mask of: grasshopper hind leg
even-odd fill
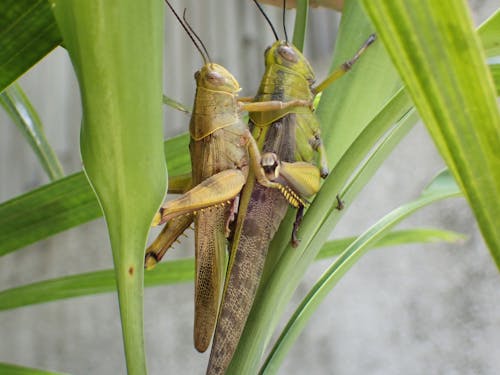
[[[193,215],[187,215],[181,216],[169,221],[164,227],[161,232],[153,242],[146,250],[144,264],[145,269],[149,270],[155,267],[157,263],[161,260],[167,251],[178,238],[190,226],[193,221]]]

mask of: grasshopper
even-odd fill
[[[207,371],[209,375],[225,373],[235,351],[252,305],[258,287],[269,245],[287,210],[288,203],[279,192],[255,183],[251,171],[241,196],[240,207],[226,279],[225,287]],[[321,140],[319,122],[310,107],[298,106],[271,112],[250,112],[250,128],[263,154],[272,153],[282,164],[289,163],[293,170],[294,189],[304,196],[310,196],[317,192],[319,187],[309,183],[308,173],[301,173],[302,164],[312,165],[317,155],[319,174],[324,178],[328,175],[328,170],[325,151]],[[265,71],[255,101],[276,100],[286,102],[297,100],[312,101],[316,95],[349,70],[362,53],[376,39],[373,34],[358,51],[353,58],[343,64],[321,83],[313,88],[314,74],[308,61],[296,47],[286,41],[279,40],[272,25],[258,3],[254,0],[270,24],[277,41],[265,51]],[[303,213],[303,204],[299,206],[292,233],[292,245],[298,245],[297,232]]]
[[[236,79],[223,67],[212,62],[204,45],[188,23],[184,14],[183,21],[167,1],[168,5],[200,53],[204,61],[202,68],[195,73],[196,91],[190,125],[190,151],[192,164],[191,189],[178,198],[164,204],[154,220],[153,225],[168,222],[161,233],[146,251],[145,260],[145,268],[152,268],[163,256],[172,243],[194,220],[195,240],[195,299],[194,344],[196,349],[201,352],[205,351],[210,343],[215,326],[226,266],[226,239],[230,232],[229,227],[237,208],[238,196],[247,178],[250,169],[253,177],[261,184],[272,190],[276,189],[287,202],[296,206],[302,205],[303,201],[293,188],[293,181],[286,180],[287,164],[281,169],[273,169],[268,172],[261,165],[268,160],[276,160],[275,155],[268,154],[261,158],[258,147],[246,125],[241,119],[241,111],[246,110],[274,110],[291,106],[309,106],[310,102],[295,100],[288,103],[273,101],[262,103],[246,103],[238,101],[238,94],[240,87]],[[196,40],[202,45],[201,49]]]

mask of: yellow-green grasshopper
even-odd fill
[[[274,110],[288,106],[309,106],[311,102],[298,100],[283,104],[282,102],[246,103],[238,101],[239,84],[233,76],[223,67],[210,61],[207,51],[199,39],[184,18],[184,23],[167,1],[167,3],[203,57],[204,65],[195,75],[197,89],[190,124],[190,151],[192,163],[192,188],[176,199],[168,202],[160,209],[154,224],[160,224],[168,221],[165,227],[158,237],[146,251],[145,260],[145,268],[152,268],[161,258],[172,243],[194,220],[195,226],[195,256],[196,260],[194,341],[196,349],[201,352],[205,351],[211,340],[216,321],[226,266],[226,240],[229,230],[229,223],[236,210],[236,198],[247,179],[249,169],[253,171],[252,175],[261,184],[271,189],[275,189],[290,203],[294,205],[302,204],[301,199],[294,191],[293,186],[274,172],[280,173],[273,169],[269,175],[261,166],[261,159],[258,148],[247,127],[241,120],[241,111],[246,110]],[[274,155],[266,155],[263,160],[275,159]],[[280,178],[280,183],[269,181]],[[196,39],[202,45],[203,49],[198,46]],[[288,169],[284,165],[283,172]]]
[[[224,292],[207,371],[209,375],[225,373],[235,351],[252,305],[262,272],[269,244],[286,212],[288,204],[278,192],[255,183],[251,173],[243,190],[240,201],[240,207],[226,280]],[[328,174],[327,162],[320,135],[319,122],[311,109],[306,107],[290,107],[274,112],[250,112],[250,127],[262,153],[272,153],[283,163],[288,162],[299,167],[296,161],[314,163],[317,158],[322,178]],[[309,62],[296,47],[286,41],[279,40],[273,27],[276,42],[265,51],[265,71],[255,101],[279,100],[286,102],[299,99],[311,102],[317,94],[350,69],[361,54],[375,39],[374,34],[369,38],[352,59],[345,63],[320,84],[313,88],[314,74]],[[305,181],[294,181],[294,189],[306,196],[317,191],[307,189],[313,186]],[[297,244],[296,234],[302,215],[303,205],[298,211],[292,234],[292,243]],[[293,179],[308,175],[295,171]]]

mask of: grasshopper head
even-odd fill
[[[303,54],[292,44],[282,40],[280,40],[275,42],[272,46],[268,47],[265,52],[265,63],[266,67],[273,65],[280,65],[292,70],[301,75],[311,84],[314,82],[315,76],[311,66]]]
[[[208,89],[216,91],[223,91],[228,92],[233,94],[239,92],[241,89],[238,82],[230,72],[220,65],[213,63],[206,63],[200,70],[195,73],[195,79],[198,87],[202,87]]]

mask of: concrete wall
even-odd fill
[[[404,222],[400,227],[433,226],[460,231],[468,235],[467,241],[459,245],[420,245],[382,249],[369,253],[348,273],[315,314],[281,369],[280,374],[500,374],[500,277],[479,233],[471,212],[463,199],[454,199],[432,206]],[[79,374],[125,374],[117,300],[114,293],[68,300],[2,312],[0,316],[0,361]],[[188,17],[205,42],[214,60],[228,67],[241,82],[244,93],[253,94],[263,68],[262,55],[264,46],[272,42],[272,36],[258,14],[248,3],[231,1],[194,2],[175,3],[177,9],[188,8]],[[335,238],[359,233],[392,209],[416,197],[424,186],[444,165],[424,127],[419,124],[400,145],[349,210],[331,237]],[[1,289],[50,278],[113,267],[104,221],[100,219],[63,233],[2,258],[0,264]],[[145,291],[145,324],[148,365],[151,374],[202,374],[209,356],[196,353],[192,344],[193,285],[189,284],[152,288]],[[23,77],[21,83],[43,119],[48,137],[69,174],[81,169],[78,144],[80,113],[77,84],[65,51],[58,48]],[[28,146],[4,113],[0,110],[0,201],[6,200],[48,182]],[[167,94],[187,104],[191,104],[194,88],[192,74],[202,62],[170,14],[166,12],[168,23],[166,33],[167,55],[175,50],[176,59],[166,59],[165,84]],[[306,55],[311,56],[319,77],[323,77],[333,45],[337,16],[331,11],[316,10],[311,19]],[[186,131],[188,121],[186,117],[166,107],[166,137]],[[322,261],[314,264],[298,290],[294,303],[298,302],[330,262]],[[472,4],[477,23],[499,6],[497,1],[476,0]],[[171,257],[192,256],[192,239],[186,239],[170,253]],[[272,10],[271,15],[279,26],[280,10]],[[290,31],[294,15],[290,12]]]

